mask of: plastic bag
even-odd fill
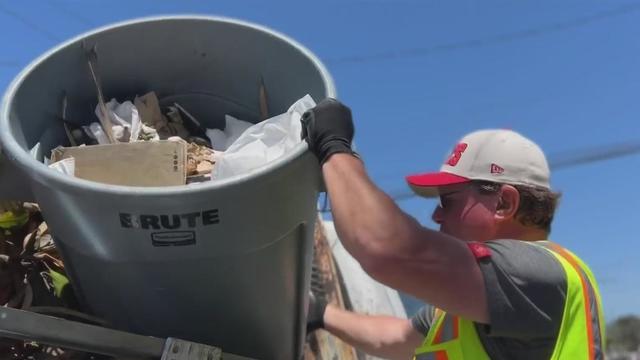
[[[263,121],[248,128],[223,153],[217,154],[216,161],[212,174],[212,179],[222,179],[249,172],[280,157],[290,151],[301,142],[301,126],[300,119],[303,113],[316,105],[311,96],[306,95],[291,106],[287,112]]]
[[[214,129],[207,129],[206,134],[210,141],[214,150],[219,151],[225,151],[241,136],[244,131],[253,125],[252,123],[237,119],[234,117],[229,115],[225,115],[225,126],[224,130]]]

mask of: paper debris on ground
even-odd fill
[[[52,163],[72,157],[75,159],[75,177],[115,185],[138,186],[165,186],[182,185],[186,184],[187,164],[187,144],[182,141],[146,141],[139,142],[73,147],[60,147],[52,150]]]

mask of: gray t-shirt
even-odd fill
[[[491,256],[478,261],[484,277],[491,325],[476,324],[477,332],[484,347],[491,359],[549,359],[554,348],[561,323],[566,294],[567,281],[565,272],[558,260],[546,250],[517,240],[497,240],[484,243],[491,249]],[[419,332],[426,335],[433,321],[433,306],[427,305],[415,314],[411,320],[414,328]]]

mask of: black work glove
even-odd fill
[[[302,138],[306,140],[309,145],[309,149],[316,155],[322,166],[328,159],[332,155],[338,153],[347,153],[357,156],[353,150],[351,145],[354,135],[354,127],[350,109],[346,106],[335,99],[327,98],[313,108],[306,111],[301,118],[302,126]]]
[[[307,334],[324,327],[324,315],[327,304],[327,297],[324,285],[324,280],[315,260],[312,264],[311,281],[309,299],[309,303],[307,311]]]
[[[326,309],[327,303],[325,299],[321,297],[317,297],[313,292],[310,292],[309,304],[308,311],[306,328],[307,334],[308,334],[318,329],[324,328],[324,314]]]

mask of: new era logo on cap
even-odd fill
[[[427,196],[438,196],[437,187],[468,182],[472,180],[483,180],[510,184],[529,185],[550,189],[549,181],[550,171],[544,153],[535,143],[516,132],[509,130],[481,130],[466,135],[455,147],[442,166],[439,172],[413,175],[407,177],[407,181],[413,190],[420,195]]]
[[[504,168],[501,167],[493,163],[492,162],[490,170],[491,174],[501,174],[504,172]]]

